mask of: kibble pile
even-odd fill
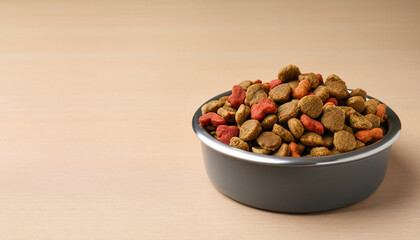
[[[367,94],[365,90],[358,88],[349,93],[346,84],[341,78],[334,74],[329,75],[324,82],[321,74],[309,73],[301,73],[297,66],[291,65],[281,68],[277,79],[264,83],[260,80],[251,81],[247,80],[233,86],[231,95],[222,97],[220,99],[211,101],[201,107],[202,115],[199,119],[200,124],[214,137],[224,143],[236,148],[257,153],[270,155],[299,157],[322,156],[346,152],[362,148],[381,139],[386,132],[386,106],[375,99],[366,100]]]

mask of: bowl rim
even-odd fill
[[[333,155],[316,157],[284,157],[269,155],[265,155],[249,152],[232,147],[219,141],[212,136],[200,125],[198,120],[201,115],[201,107],[205,104],[213,100],[217,100],[221,97],[230,95],[232,91],[227,91],[216,96],[208,100],[197,109],[192,119],[192,127],[195,133],[201,142],[201,143],[222,154],[243,161],[256,164],[275,166],[290,167],[326,166],[331,165],[343,164],[358,161],[367,158],[384,150],[391,146],[398,138],[401,132],[401,121],[395,112],[387,105],[386,113],[388,117],[387,123],[388,125],[388,132],[381,140],[367,147],[345,153]],[[368,95],[366,99],[375,99]],[[348,89],[350,93],[353,90]]]

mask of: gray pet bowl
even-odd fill
[[[353,204],[366,198],[378,188],[384,178],[391,149],[391,145],[397,140],[401,131],[401,123],[397,115],[391,108],[387,107],[386,113],[388,117],[388,131],[383,139],[367,147],[346,153],[335,155],[319,157],[284,157],[256,154],[231,147],[218,141],[205,131],[199,124],[198,120],[201,115],[201,106],[196,112],[192,120],[192,126],[195,133],[201,142],[203,156],[208,177],[216,188],[225,195],[243,204],[268,211],[294,213],[304,213],[325,211],[344,207]],[[230,90],[209,100],[205,103],[230,94]]]

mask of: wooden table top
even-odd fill
[[[334,1],[241,2],[233,1],[19,1],[4,0],[0,4],[0,239],[307,239],[420,239],[420,163],[419,156],[420,28],[419,1],[351,1],[338,4]],[[206,175],[199,142],[191,129],[191,119],[195,111],[204,101],[246,79],[274,80],[279,68],[289,64],[298,65],[303,72],[335,73],[345,80],[349,88],[363,88],[395,110],[401,119],[403,127],[401,136],[393,146],[387,172],[383,183],[375,193],[361,202],[339,210],[309,215],[278,214],[250,208],[228,199],[212,186]]]

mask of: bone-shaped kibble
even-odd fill
[[[246,92],[242,87],[238,85],[234,85],[232,89],[232,94],[228,97],[227,101],[233,106],[231,107],[237,108],[243,103],[245,98],[246,98]]]
[[[300,119],[302,123],[306,130],[310,131],[315,132],[320,135],[323,135],[324,133],[324,128],[322,124],[318,121],[315,120],[304,114],[303,113]]]
[[[216,134],[219,138],[218,140],[228,145],[229,145],[230,141],[232,137],[237,137],[239,134],[239,128],[236,126],[219,125],[216,130]]]
[[[274,103],[268,98],[263,98],[258,102],[260,103],[254,104],[251,108],[251,118],[254,119],[261,121],[267,114],[274,113],[278,110],[277,109]]]
[[[212,125],[217,126],[224,124],[226,124],[226,120],[224,118],[217,114],[213,112],[208,112],[199,118],[199,121],[202,126]]]

